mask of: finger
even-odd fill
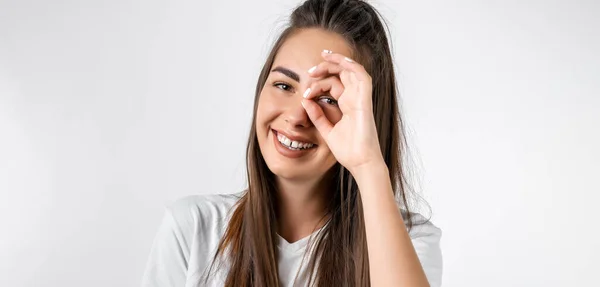
[[[310,86],[304,93],[303,97],[307,99],[311,99],[316,96],[321,95],[325,93],[329,93],[334,99],[338,100],[343,92],[344,91],[344,87],[342,83],[338,77],[334,76],[331,76],[326,78],[313,82]]]
[[[328,119],[325,115],[322,109],[318,104],[313,101],[306,99],[302,99],[302,105],[306,111],[310,119],[323,138],[327,140],[328,135],[333,127],[333,125]]]
[[[308,73],[310,77],[314,77],[315,78],[321,77],[333,74],[339,74],[340,72],[344,70],[340,65],[326,61],[324,61],[308,70]]]
[[[354,73],[358,81],[370,81],[371,79],[370,75],[367,72],[363,66],[351,59],[341,54],[336,53],[326,50],[324,50],[321,54],[323,58],[327,61],[332,63],[337,64],[346,70],[350,71]]]

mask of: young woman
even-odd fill
[[[182,198],[169,207],[154,242],[143,280],[143,286],[437,286],[441,283],[442,261],[439,243],[442,231],[418,214],[409,212],[408,191],[402,161],[406,144],[397,102],[397,92],[392,57],[385,29],[375,9],[366,2],[357,0],[308,0],[293,11],[288,28],[284,30],[274,45],[258,78],[252,123],[247,148],[248,189],[236,194],[196,195]]]

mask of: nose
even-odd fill
[[[288,108],[286,112],[286,122],[287,122],[294,127],[310,127],[312,124],[306,112],[301,103],[303,98],[300,94],[300,96],[294,98],[294,100],[290,102]]]

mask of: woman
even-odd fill
[[[418,214],[409,212],[408,191],[401,161],[406,144],[396,98],[397,92],[391,53],[384,27],[377,12],[367,2],[355,0],[308,0],[293,11],[289,25],[275,43],[258,79],[252,124],[247,149],[248,189],[237,194],[198,195],[182,198],[168,208],[153,246],[143,281],[145,286],[440,286],[442,263],[439,245],[441,231]]]

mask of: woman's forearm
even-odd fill
[[[364,165],[351,172],[357,181],[363,205],[370,268],[371,286],[377,287],[384,286],[429,286],[424,272],[414,248],[398,207],[393,195],[391,183],[387,167],[384,162],[368,165]]]

